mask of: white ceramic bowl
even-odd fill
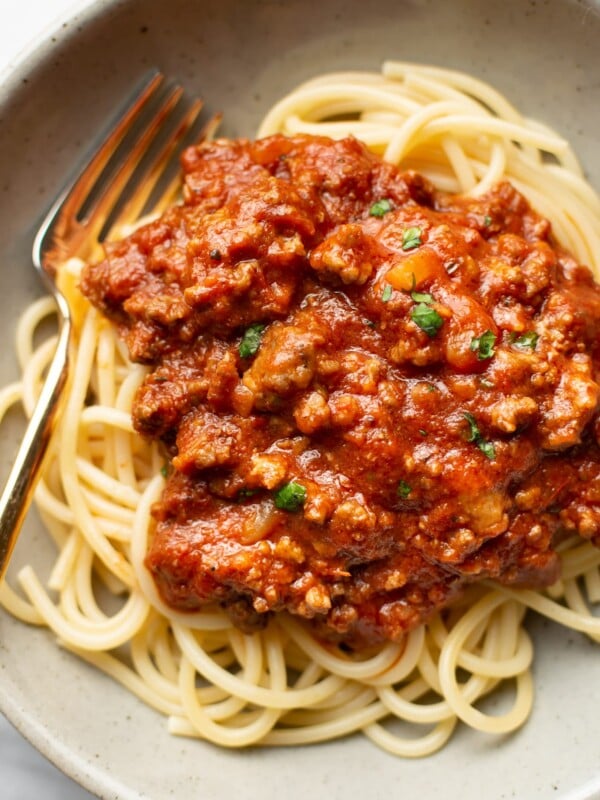
[[[61,24],[7,76],[0,92],[0,321],[4,351],[0,368],[2,383],[17,376],[9,346],[19,311],[40,291],[29,260],[33,232],[47,206],[118,102],[150,66],[157,66],[206,98],[209,109],[225,111],[224,133],[252,135],[265,108],[288,89],[316,73],[343,68],[376,68],[384,58],[414,60],[463,69],[490,81],[530,115],[548,121],[572,141],[596,186],[600,188],[600,4],[586,0],[523,0],[485,1],[405,0],[101,0]],[[600,796],[600,748],[597,723],[600,706],[600,652],[579,636],[533,619],[530,625],[536,641],[535,680],[537,699],[531,720],[517,735],[499,739],[461,730],[443,751],[425,761],[402,761],[382,753],[362,737],[294,750],[256,749],[233,753],[198,742],[169,737],[164,720],[106,678],[59,649],[48,632],[29,628],[0,614],[0,707],[34,745],[84,786],[104,798],[198,798],[216,800],[232,797],[297,800],[312,796],[354,800],[443,796],[447,800],[526,798],[573,800]],[[44,572],[48,548],[38,522],[32,514],[16,554],[16,563],[31,560]],[[0,471],[5,474],[19,437],[19,425],[1,431]]]

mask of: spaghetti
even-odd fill
[[[177,612],[163,603],[144,564],[152,524],[151,508],[164,490],[163,459],[157,447],[134,434],[130,413],[133,397],[148,370],[132,363],[111,324],[87,303],[76,287],[82,263],[73,259],[64,266],[59,279],[77,320],[74,365],[65,411],[36,493],[37,506],[58,553],[45,588],[29,565],[17,574],[21,595],[4,582],[0,587],[0,603],[23,622],[50,627],[62,645],[112,677],[166,717],[173,734],[199,737],[226,747],[307,744],[331,739],[359,731],[387,751],[407,758],[427,755],[444,746],[459,720],[486,733],[507,733],[524,724],[533,702],[531,641],[522,623],[527,608],[600,641],[600,625],[588,604],[600,601],[600,550],[578,539],[565,542],[561,549],[562,579],[545,593],[477,585],[467,589],[457,602],[397,643],[390,643],[353,655],[319,640],[296,619],[279,614],[264,631],[245,636],[217,606],[192,613]],[[600,271],[600,199],[586,182],[568,143],[541,124],[524,119],[497,91],[469,76],[436,68],[388,62],[381,75],[353,73],[325,76],[307,83],[272,107],[259,129],[259,137],[277,132],[321,134],[335,139],[353,134],[386,159],[423,174],[442,190],[479,196],[501,179],[509,179],[552,224],[557,240],[583,262]],[[41,321],[54,313],[51,300],[43,298],[25,311],[17,331],[17,351],[23,378],[0,392],[0,418],[19,401],[30,415],[55,343],[51,338],[34,350],[34,334]],[[505,682],[514,683],[514,699],[508,711],[498,717],[479,710],[477,702]],[[394,719],[413,727],[407,736],[395,729]]]

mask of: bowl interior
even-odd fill
[[[98,2],[68,19],[11,73],[0,90],[0,320],[6,349],[0,364],[0,383],[15,379],[18,370],[10,346],[18,313],[40,290],[29,261],[32,237],[41,216],[122,99],[149,68],[157,67],[205,99],[208,111],[224,111],[223,134],[252,136],[267,107],[300,81],[329,70],[378,68],[383,59],[411,60],[462,69],[491,82],[529,116],[541,118],[571,140],[593,182],[600,187],[597,132],[600,128],[600,5],[590,2],[506,0],[502,3],[434,0],[379,0],[375,3],[340,0],[122,0]],[[60,767],[102,797],[137,798],[254,796],[304,798],[308,792],[345,798],[386,797],[395,786],[408,796],[430,796],[442,786],[448,800],[486,797],[567,798],[592,796],[598,769],[595,707],[588,688],[600,682],[600,660],[583,638],[534,619],[530,625],[536,640],[535,681],[537,700],[531,721],[511,738],[494,739],[461,729],[444,751],[423,762],[400,761],[381,752],[361,737],[302,749],[229,752],[201,743],[169,737],[163,720],[110,681],[58,648],[46,631],[29,629],[0,613],[0,703],[7,716]],[[43,575],[49,549],[35,514],[31,514],[13,566],[32,560]],[[15,414],[1,430],[0,473],[6,474],[22,428]]]

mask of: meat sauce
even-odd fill
[[[245,632],[264,626],[271,612],[287,611],[313,621],[319,635],[354,646],[397,639],[451,601],[469,583],[488,578],[511,586],[544,587],[558,579],[557,541],[572,533],[600,543],[599,371],[600,291],[590,271],[556,246],[549,227],[506,182],[478,199],[439,193],[422,177],[383,162],[356,140],[275,136],[255,142],[218,140],[187,149],[183,157],[183,202],[121,241],[107,245],[105,261],[85,268],[80,286],[92,303],[117,324],[133,359],[151,368],[134,401],[135,430],[164,444],[170,469],[163,497],[153,510],[156,526],[146,563],[166,603],[187,611],[217,602]]]

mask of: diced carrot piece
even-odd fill
[[[387,272],[385,279],[393,288],[403,291],[409,291],[418,287],[422,283],[433,278],[441,273],[443,269],[440,259],[434,250],[426,246],[422,246],[403,257]]]

